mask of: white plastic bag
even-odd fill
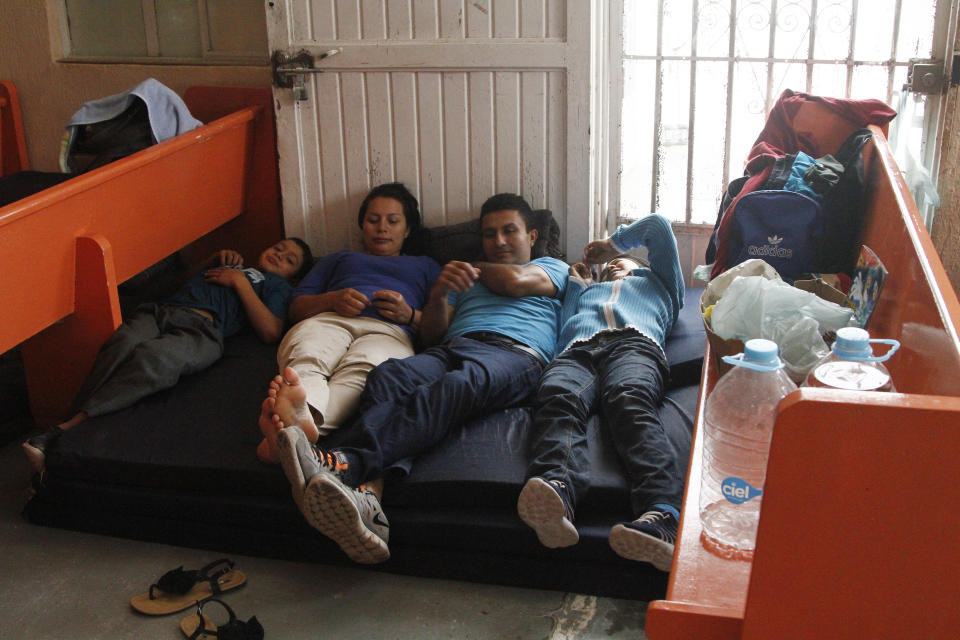
[[[711,317],[711,328],[721,338],[745,341],[754,338],[766,338],[778,342],[801,318],[808,317],[817,321],[821,335],[847,325],[853,310],[822,299],[812,293],[798,289],[780,280],[769,280],[762,276],[737,276],[729,285],[713,309]]]
[[[829,353],[829,348],[821,336],[818,322],[811,317],[803,317],[782,335],[778,342],[781,360],[785,363],[785,370],[794,382],[798,385],[802,383],[811,369],[824,357]]]

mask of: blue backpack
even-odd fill
[[[816,270],[817,254],[824,227],[824,217],[822,207],[816,200],[799,192],[784,190],[758,190],[746,194],[739,200],[733,213],[729,255],[731,266],[753,258],[762,259],[775,268],[784,280],[792,281],[802,274]]]

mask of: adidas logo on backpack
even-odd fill
[[[773,235],[766,238],[768,244],[762,245],[751,244],[746,247],[746,254],[752,258],[761,258],[772,257],[790,260],[793,256],[793,250],[779,245],[783,242],[783,237],[777,235]]]

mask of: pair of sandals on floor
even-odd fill
[[[220,640],[262,640],[264,636],[263,628],[255,616],[246,621],[240,620],[229,605],[216,596],[241,586],[246,582],[245,574],[234,567],[234,563],[227,559],[219,559],[197,570],[184,570],[182,566],[167,572],[145,593],[133,597],[130,602],[135,610],[148,615],[168,615],[196,605],[196,613],[181,620],[180,629],[189,640],[202,640],[213,638]],[[215,603],[225,610],[228,617],[227,623],[219,625],[204,612],[205,605]]]

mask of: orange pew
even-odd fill
[[[865,150],[870,194],[862,242],[874,250],[890,270],[869,327],[872,336],[899,339],[902,350],[887,363],[900,394],[852,393],[826,389],[800,389],[781,401],[771,447],[755,553],[752,562],[723,560],[706,551],[700,541],[699,501],[704,400],[718,378],[709,347],[706,356],[680,528],[666,599],[650,603],[645,630],[650,639],[889,638],[955,638],[960,621],[957,599],[960,592],[960,510],[960,306],[881,131],[873,126],[875,139]]]
[[[29,161],[27,155],[21,112],[17,91],[13,83],[8,81],[0,81],[0,176],[2,176],[29,169]]]
[[[0,281],[0,353],[21,343],[32,412],[38,424],[51,424],[62,420],[100,345],[121,322],[117,285],[185,246],[187,255],[203,255],[226,245],[251,254],[282,236],[270,89],[264,88],[194,87],[185,94],[185,101],[198,118],[216,118],[199,128],[0,208],[0,259],[4,276]]]

